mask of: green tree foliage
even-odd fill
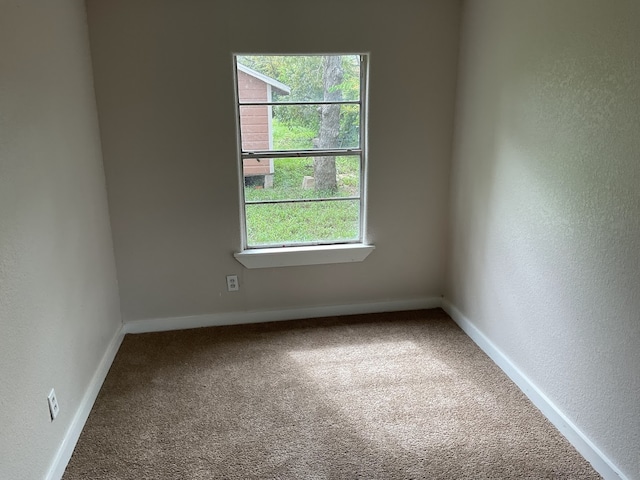
[[[288,96],[274,91],[273,100],[286,102],[307,101],[318,101],[323,99],[323,55],[305,56],[282,56],[267,55],[263,56],[240,56],[238,61],[246,66],[286,84],[292,90]],[[289,128],[298,130],[303,129],[309,132],[319,132],[321,119],[321,109],[315,106],[296,105],[292,106],[277,106],[273,108],[274,119]],[[360,70],[359,57],[356,55],[342,56],[343,81],[333,88],[341,90],[343,100],[358,100],[360,93]],[[359,146],[359,108],[355,105],[343,105],[340,114],[340,130],[337,147]]]

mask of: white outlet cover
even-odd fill
[[[59,407],[56,394],[54,389],[51,389],[51,390],[47,398],[49,407],[51,421],[55,420],[59,412]]]
[[[227,290],[231,292],[232,291],[238,291],[239,289],[238,279],[237,275],[229,275],[226,277],[227,285]]]

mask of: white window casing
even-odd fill
[[[239,176],[240,184],[242,243],[240,251],[233,255],[245,268],[262,268],[356,262],[363,261],[375,248],[365,242],[366,234],[367,116],[368,84],[368,56],[359,54],[360,78],[359,96],[357,100],[350,99],[334,101],[322,100],[312,100],[274,101],[272,87],[285,95],[291,92],[289,86],[254,70],[238,62],[239,55],[234,56],[235,69],[252,74],[257,78],[267,83],[267,101],[240,101],[238,74],[234,71],[236,78],[236,91]],[[274,164],[274,159],[296,159],[307,160],[319,157],[350,158],[358,159],[359,175],[357,182],[357,191],[347,191],[335,196],[307,195],[297,198],[284,198],[270,197],[246,198],[243,160],[251,159],[268,160],[271,173],[277,176],[278,172]],[[307,239],[294,241],[277,239],[266,244],[250,241],[248,237],[247,218],[247,208],[267,206],[274,208],[314,203],[332,202],[346,202],[352,202],[354,209],[358,204],[357,221],[357,234],[352,238]],[[301,106],[320,109],[323,105],[357,106],[359,112],[358,145],[350,145],[346,148],[338,147],[328,148],[274,149],[272,119],[274,106]],[[268,111],[269,150],[257,150],[243,149],[244,137],[242,115],[243,108],[267,106]]]

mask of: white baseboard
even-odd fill
[[[419,309],[436,308],[441,307],[441,297],[425,297],[420,299],[366,303],[284,309],[234,312],[165,318],[140,320],[125,322],[123,331],[127,334],[143,333],[215,326],[245,324],[300,319],[357,314],[388,312]]]
[[[124,337],[124,334],[121,327],[109,344],[96,370],[67,431],[46,476],[46,480],[60,480],[72,455],[74,449],[109,370],[113,362]]]
[[[521,370],[474,325],[472,321],[460,312],[456,307],[444,298],[441,306],[466,334],[497,364],[545,416],[567,439],[586,460],[607,480],[629,480],[601,450],[596,447],[593,443]]]

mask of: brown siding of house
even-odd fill
[[[240,108],[240,118],[242,137],[242,149],[247,150],[269,150],[269,112],[267,106],[249,106]],[[240,101],[268,101],[267,83],[241,71],[238,71],[238,93]],[[243,169],[244,176],[259,175],[270,175],[270,161],[244,160]]]

